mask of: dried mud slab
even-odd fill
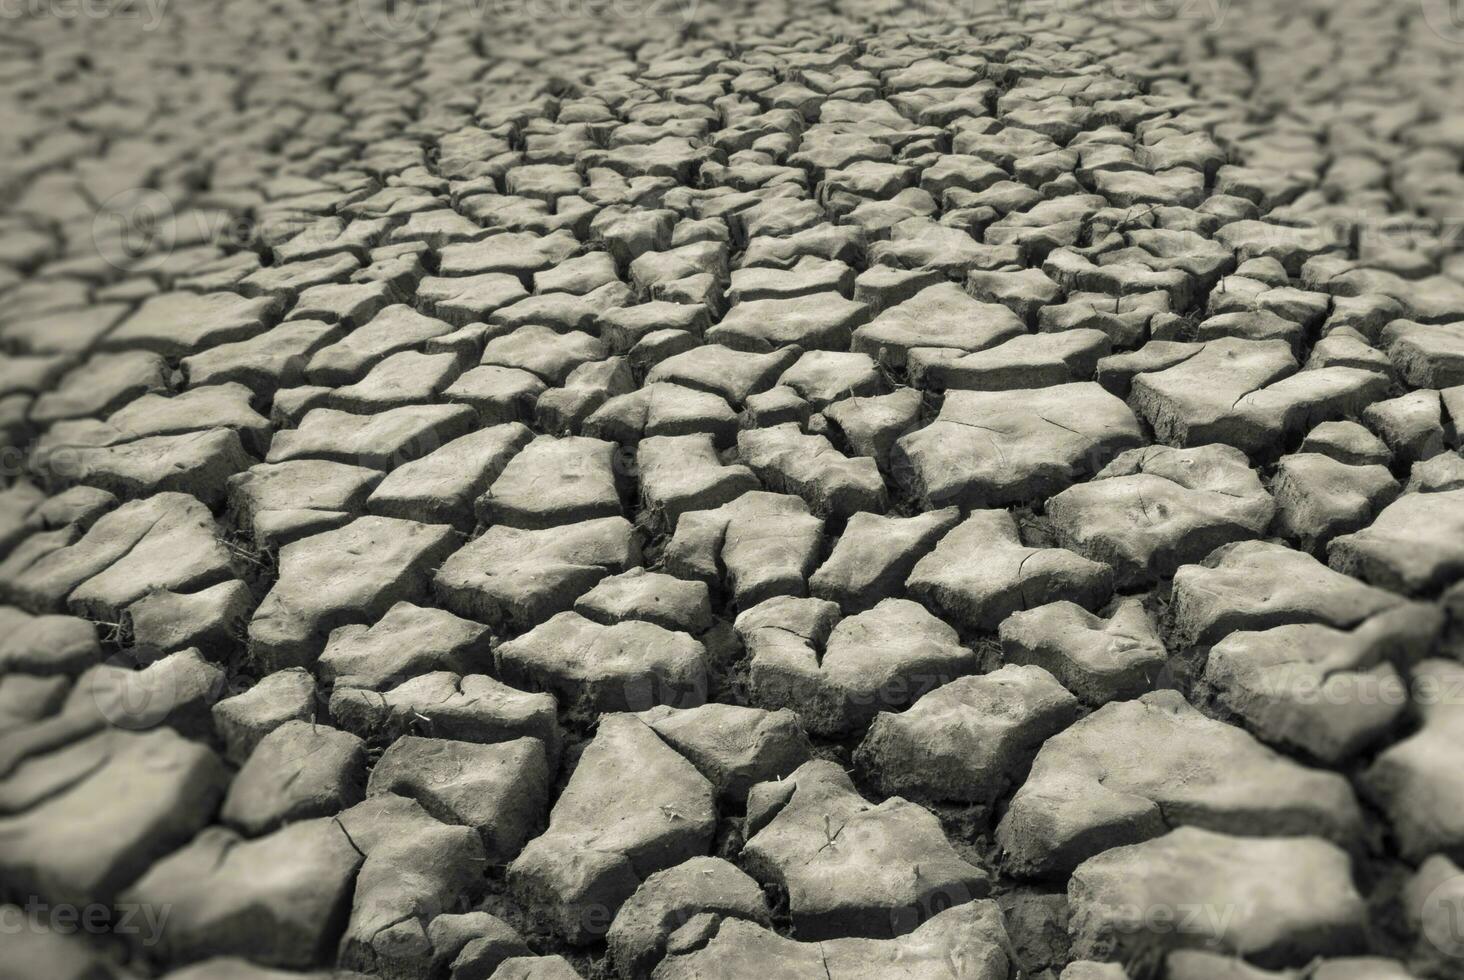
[[[1464,636],[1464,173],[1464,33],[1442,3],[961,3],[849,0],[569,5],[242,0],[237,4],[35,5],[4,19],[0,167],[0,924],[0,975],[25,980],[676,980],[680,978],[1038,980],[1459,980]]]

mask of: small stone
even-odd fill
[[[735,439],[736,415],[720,395],[664,382],[647,384],[633,392],[611,398],[593,412],[582,426],[584,434],[630,446],[646,437],[699,435],[710,434],[715,444],[725,447]]]
[[[365,377],[372,367],[392,354],[413,349],[431,339],[452,332],[453,324],[423,315],[405,305],[397,304],[385,308],[366,324],[348,333],[340,340],[315,352],[305,366],[305,377],[310,384],[333,387],[353,384]]]
[[[641,620],[673,631],[677,630],[696,635],[703,633],[714,624],[706,583],[683,580],[670,575],[633,568],[623,573],[605,578],[575,602],[573,611],[589,619],[608,625],[630,620]]]
[[[314,458],[387,471],[432,453],[448,442],[468,433],[474,424],[474,412],[464,405],[407,405],[364,416],[323,407],[310,408],[297,429],[284,430],[275,434],[265,461],[272,463]]]
[[[445,524],[465,533],[472,531],[476,519],[474,509],[475,503],[503,472],[515,455],[526,447],[535,437],[526,426],[516,422],[483,428],[452,440],[427,455],[399,466],[377,485],[365,505],[371,513],[429,524]]]
[[[824,417],[855,455],[873,457],[881,470],[888,469],[891,450],[898,439],[915,429],[923,401],[921,393],[913,388],[904,388],[889,394],[865,398],[853,397],[835,402],[824,410]]]
[[[890,456],[896,479],[929,506],[953,504],[975,507],[991,507],[1049,496],[1096,470],[1123,451],[1143,444],[1138,424],[1128,407],[1095,383],[1085,382],[1035,389],[998,392],[956,391],[948,393],[937,418],[929,425],[898,440]]]
[[[255,603],[249,588],[242,581],[232,580],[188,595],[164,590],[152,593],[127,608],[126,617],[131,627],[132,644],[137,649],[158,656],[193,647],[200,649],[214,660],[241,644]]]
[[[549,386],[562,385],[574,369],[586,363],[603,360],[610,352],[603,342],[580,330],[557,331],[548,326],[533,324],[518,327],[508,334],[491,339],[485,346],[481,359],[481,365],[518,369],[532,373]]]
[[[390,980],[407,980],[422,976],[431,960],[432,948],[427,935],[428,924],[441,911],[468,903],[480,889],[486,861],[479,836],[470,828],[444,824],[432,818],[416,801],[389,794],[369,798],[335,818],[355,849],[365,856],[357,875],[350,917],[337,954],[341,966],[368,972]]]
[[[356,623],[333,629],[317,665],[321,679],[330,686],[382,691],[409,678],[438,671],[450,671],[461,674],[482,673],[492,664],[489,628],[439,609],[427,608],[403,600],[392,605],[381,618],[370,627]]]
[[[852,935],[886,939],[906,934],[943,911],[985,896],[990,889],[987,873],[963,860],[946,839],[934,814],[896,796],[877,806],[864,800],[837,763],[815,760],[802,765],[788,780],[754,786],[749,805],[742,865],[757,879],[786,890],[793,924],[799,934],[816,940]]]
[[[773,595],[803,595],[821,549],[823,521],[811,515],[807,504],[798,497],[753,490],[720,507],[683,514],[663,555],[664,570],[676,577],[704,581],[715,589],[724,587],[740,608],[748,608]]]
[[[450,528],[381,517],[361,517],[342,528],[299,540],[280,551],[278,579],[253,616],[248,628],[251,653],[268,667],[307,666],[317,659],[332,629],[353,622],[378,619],[396,602],[421,600],[427,593],[429,572],[451,554],[455,541]]]
[[[148,951],[173,962],[187,962],[209,956],[240,955],[269,966],[307,968],[331,957],[336,933],[348,909],[362,856],[336,819],[306,820],[251,841],[221,827],[209,827],[190,843],[157,863],[122,895],[125,903],[171,910],[158,935],[144,938],[157,945]]]
[[[1408,463],[1427,459],[1443,451],[1444,445],[1441,398],[1437,390],[1417,390],[1396,398],[1375,401],[1362,412],[1362,419],[1387,445],[1397,460]]]
[[[705,647],[691,636],[642,621],[626,621],[606,626],[572,612],[562,612],[525,634],[495,648],[498,675],[511,684],[553,692],[566,709],[591,716],[600,711],[638,711],[659,704],[688,707],[706,702],[707,666]]]
[[[1081,864],[1073,874],[1068,887],[1074,956],[1132,960],[1179,948],[1219,948],[1266,966],[1303,965],[1316,956],[1343,954],[1361,949],[1367,908],[1352,884],[1350,863],[1344,851],[1316,837],[1251,838],[1230,836],[1193,827],[1182,827],[1156,839],[1107,851]],[[1181,917],[1184,909],[1214,910],[1216,914],[1191,915],[1182,929],[1169,920],[1157,927],[1149,917],[1156,908]]]
[[[1363,831],[1362,813],[1347,781],[1335,774],[1303,767],[1265,747],[1237,727],[1205,718],[1174,691],[1156,691],[1133,701],[1110,703],[1045,742],[1033,763],[1030,776],[1014,796],[996,831],[1006,869],[1023,877],[1063,875],[1084,861],[1109,849],[1153,838],[1181,825],[1268,838],[1310,832],[1344,844],[1356,843]]]
[[[1023,546],[1014,517],[1005,510],[975,511],[940,540],[935,549],[917,562],[906,583],[909,593],[939,611],[942,615],[968,629],[993,630],[1012,613],[1064,599],[1090,610],[1102,606],[1112,593],[1112,571],[1105,565],[1093,562],[1064,549]]]
[[[1330,567],[1381,587],[1411,595],[1431,594],[1458,580],[1464,567],[1464,488],[1431,493],[1407,493],[1383,509],[1371,524],[1359,531],[1336,538],[1328,547]]]
[[[295,460],[291,462],[258,464],[228,479],[228,521],[243,531],[258,534],[257,524],[273,512],[292,510],[331,511],[349,515],[364,514],[367,498],[383,477],[378,470],[346,463],[321,460]]]
[[[503,961],[515,957],[533,955],[517,931],[500,919],[483,912],[438,915],[428,925],[428,937],[432,947],[434,969],[449,970],[452,980],[486,980]]]
[[[860,612],[887,598],[895,597],[902,593],[907,579],[915,566],[959,520],[958,508],[948,508],[906,518],[884,516],[863,512],[853,515],[829,556],[809,580],[810,593],[819,598],[837,602],[846,613]]]
[[[1014,664],[1029,664],[1044,667],[1085,703],[1097,707],[1112,701],[1130,699],[1155,688],[1166,674],[1167,652],[1139,598],[1122,598],[1106,620],[1071,602],[1061,601],[1013,613],[1000,623],[1003,661]]]
[[[1059,543],[1085,557],[1111,566],[1119,587],[1142,585],[1167,578],[1181,565],[1200,560],[1222,544],[1262,536],[1277,509],[1242,452],[1221,444],[1180,450],[1157,446],[1125,451],[1092,478],[1049,499],[1046,507]]]
[[[1399,377],[1412,388],[1437,389],[1464,384],[1464,326],[1458,323],[1446,324],[1442,323],[1428,324],[1399,320],[1388,324],[1381,333],[1381,341]]]
[[[450,352],[428,353],[406,350],[391,354],[370,368],[363,378],[352,384],[339,386],[321,400],[321,406],[359,414],[368,414],[409,405],[432,402],[463,372],[458,355]]]
[[[280,726],[294,720],[313,721],[316,715],[316,684],[313,676],[305,668],[295,667],[268,674],[244,692],[215,702],[211,710],[214,727],[225,746],[225,757],[236,765],[243,765],[263,738]]]
[[[1349,631],[1313,623],[1285,625],[1263,630],[1233,632],[1212,646],[1194,690],[1197,702],[1212,705],[1222,716],[1237,719],[1268,743],[1303,753],[1328,765],[1338,765],[1383,740],[1401,721],[1408,702],[1407,686],[1390,659],[1410,663],[1426,656],[1444,624],[1441,611],[1419,604],[1406,604],[1373,616]]]
[[[1464,456],[1457,452],[1445,452],[1411,466],[1408,482],[1404,488],[1404,493],[1433,493],[1453,490],[1464,489]]]
[[[883,794],[936,802],[980,803],[990,805],[1022,777],[1041,744],[1077,719],[1080,704],[1044,669],[1027,666],[1005,666],[987,675],[960,678],[929,693],[904,712],[880,712],[853,757],[860,770]]]
[[[1350,628],[1377,613],[1403,604],[1399,597],[1327,568],[1311,556],[1272,542],[1250,541],[1220,547],[1201,563],[1184,566],[1175,573],[1170,609],[1173,620],[1172,638],[1179,647],[1209,645],[1240,629],[1264,629],[1293,623],[1318,622],[1338,628]]]
[[[655,436],[641,439],[637,451],[642,505],[651,521],[658,525],[674,528],[681,515],[689,511],[708,510],[730,502],[743,494],[761,488],[758,479],[747,466],[739,464],[723,465],[717,453],[712,435],[704,434]]]
[[[775,977],[830,977],[836,980],[878,980],[904,971],[919,976],[957,973],[963,980],[1004,980],[1013,968],[1008,956],[1010,944],[998,906],[992,901],[973,901],[942,911],[905,936],[884,940],[855,938],[827,939],[816,942],[798,942],[746,920],[699,915],[667,940],[668,956],[657,970],[658,980],[688,980],[715,975]]]
[[[367,738],[393,738],[420,731],[432,737],[487,744],[531,737],[541,740],[552,759],[558,759],[560,739],[554,698],[550,695],[522,692],[484,674],[463,675],[442,671],[417,676],[381,693],[358,688],[335,688],[330,697],[330,714],[339,726]]]
[[[530,837],[540,830],[548,805],[551,774],[543,742],[528,737],[487,745],[445,739],[403,736],[390,745],[373,767],[365,795],[374,797],[388,792],[414,799],[432,816],[441,821],[471,827],[481,836],[488,861],[501,865],[516,857]]]
[[[492,974],[489,980],[581,980],[581,976],[566,959],[557,955],[547,956],[527,956],[505,959]]]
[[[881,393],[884,385],[875,363],[867,354],[813,350],[802,355],[797,362],[780,376],[778,384],[792,389],[816,408],[820,409],[839,399],[856,396],[873,396]]]
[[[814,256],[804,256],[789,270],[755,266],[731,271],[728,299],[733,305],[750,301],[792,298],[805,295],[835,292],[847,297],[854,287],[855,271],[842,262],[824,260]]]
[[[1464,667],[1452,661],[1433,659],[1418,664],[1412,671],[1414,699],[1423,722],[1420,731],[1382,751],[1364,774],[1363,785],[1369,797],[1386,813],[1403,858],[1419,862],[1432,853],[1442,853],[1457,861],[1464,860],[1464,807],[1464,783],[1458,757],[1459,736],[1464,729],[1464,706],[1457,694],[1464,686]]]
[[[798,360],[800,350],[785,349],[761,353],[744,352],[720,345],[708,344],[665,359],[647,373],[645,380],[648,385],[665,381],[721,396],[734,407],[740,406],[748,396],[772,387],[783,373]]]
[[[509,869],[509,885],[515,896],[573,946],[582,946],[605,936],[618,909],[650,875],[708,852],[716,820],[712,785],[638,719],[623,715],[605,715],[553,809],[547,833],[531,842]]]
[[[895,368],[903,367],[909,350],[919,347],[943,347],[969,351],[983,350],[1024,332],[1023,320],[1004,305],[976,301],[953,283],[940,283],[926,288],[912,297],[886,309],[872,320],[854,331],[851,349],[877,358]]]
[[[477,413],[479,424],[485,426],[532,420],[533,410],[539,396],[548,386],[534,374],[520,369],[489,365],[471,368],[444,390],[442,396],[450,402],[465,404]]]
[[[1248,395],[1294,372],[1297,367],[1288,344],[1282,341],[1260,341],[1226,338],[1205,342],[1199,349],[1175,365],[1139,374],[1133,379],[1129,403],[1148,421],[1161,441],[1173,445],[1189,446],[1209,442],[1224,442],[1246,450],[1261,437],[1247,429],[1240,402]],[[1272,438],[1279,419],[1271,418],[1255,422]]]
[[[753,703],[761,707],[796,709],[809,731],[830,736],[860,731],[882,710],[902,708],[918,700],[925,693],[964,674],[973,673],[979,665],[975,654],[960,644],[956,631],[913,601],[887,598],[870,610],[837,622],[837,606],[814,599],[775,598],[739,615],[735,626],[750,654],[749,686]]]
[[[641,564],[640,547],[633,526],[622,517],[611,517],[541,530],[523,530],[497,524],[441,562],[433,578],[433,593],[440,603],[457,614],[494,626],[525,630],[573,606],[574,602],[606,576],[619,573]]]
[[[911,383],[919,388],[931,390],[962,389],[989,391],[1032,389],[1087,380],[1095,375],[1099,361],[1110,353],[1111,343],[1107,335],[1098,330],[1074,329],[1052,334],[1023,334],[981,351],[966,353],[944,348],[914,348],[909,352],[908,367]]]
[[[1338,536],[1363,529],[1373,521],[1375,515],[1398,494],[1400,489],[1388,469],[1381,465],[1349,465],[1318,453],[1298,453],[1280,458],[1271,485],[1271,492],[1275,495],[1277,513],[1276,530],[1309,552],[1323,553],[1329,542]]]
[[[701,337],[709,325],[708,310],[702,306],[663,301],[657,301],[613,310],[600,319],[600,338],[616,353],[627,353],[647,337],[662,331],[677,330]]]
[[[577,437],[538,436],[513,457],[478,502],[477,511],[484,524],[504,525],[529,530],[536,530],[620,515],[622,507],[615,445],[602,440]]]
[[[739,456],[766,486],[774,490],[794,493],[806,500],[815,514],[848,517],[860,511],[882,511],[887,503],[884,482],[873,460],[866,457],[845,457],[823,436],[805,434],[793,423],[765,428],[742,430],[738,435]]]
[[[290,720],[263,736],[232,782],[221,813],[222,820],[248,837],[257,837],[296,821],[333,815],[364,799],[367,769],[366,745],[358,736],[303,720]]]
[[[737,807],[744,806],[749,791],[756,783],[784,778],[809,759],[813,750],[796,714],[787,708],[774,711],[724,704],[708,704],[683,710],[664,706],[651,709],[639,715],[663,740],[689,760],[714,785],[720,799]]]
[[[706,341],[739,350],[757,353],[769,352],[794,344],[806,350],[848,351],[852,332],[868,319],[867,310],[861,305],[832,292],[814,294],[785,299],[756,300],[739,303],[717,324],[706,331]]]
[[[572,235],[562,232],[544,236],[529,233],[501,232],[475,242],[447,245],[441,249],[439,263],[441,274],[445,276],[462,276],[489,273],[513,274],[524,281],[535,272],[555,266],[576,253],[581,247]]]
[[[416,301],[423,313],[459,327],[476,322],[484,322],[493,312],[525,298],[528,294],[517,276],[500,273],[485,273],[471,276],[431,277],[423,278],[416,290]]]
[[[1111,355],[1100,359],[1096,368],[1096,380],[1107,390],[1120,397],[1127,398],[1131,394],[1133,380],[1140,375],[1157,373],[1180,364],[1197,354],[1202,348],[1202,344],[1170,341],[1152,340],[1143,344],[1139,349]]]
[[[317,351],[340,340],[345,332],[340,324],[310,319],[293,319],[251,339],[216,346],[184,358],[181,365],[191,387],[237,382],[246,386],[258,396],[267,397],[279,389],[303,385],[306,381],[305,366]]]
[[[749,921],[770,929],[772,920],[759,884],[724,859],[698,856],[678,866],[650,875],[620,909],[606,937],[612,959],[620,975],[631,980],[645,980],[666,952],[666,939],[696,916],[707,913]]]
[[[1030,327],[1035,325],[1038,312],[1042,307],[1060,302],[1063,297],[1063,289],[1039,269],[1027,269],[1020,271],[991,271],[973,270],[966,275],[965,290],[976,299],[988,303],[998,303],[1012,310]]]

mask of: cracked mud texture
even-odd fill
[[[601,3],[160,0],[128,6],[34,2],[4,11],[0,54],[0,980],[741,980],[1461,980],[1464,972],[1464,31],[1441,0],[928,3],[868,0]]]

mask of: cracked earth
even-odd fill
[[[1262,980],[1460,980],[1464,967],[1464,29],[1438,0],[1415,2],[676,2],[580,5],[537,1],[29,3],[5,8],[0,53],[0,904],[2,980],[697,980]]]

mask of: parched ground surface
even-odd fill
[[[277,980],[367,975],[396,980],[619,978],[1386,980],[1464,976],[1464,193],[1464,29],[1445,3],[871,3],[337,3],[16,4],[0,32],[0,429],[0,920],[3,980]]]

